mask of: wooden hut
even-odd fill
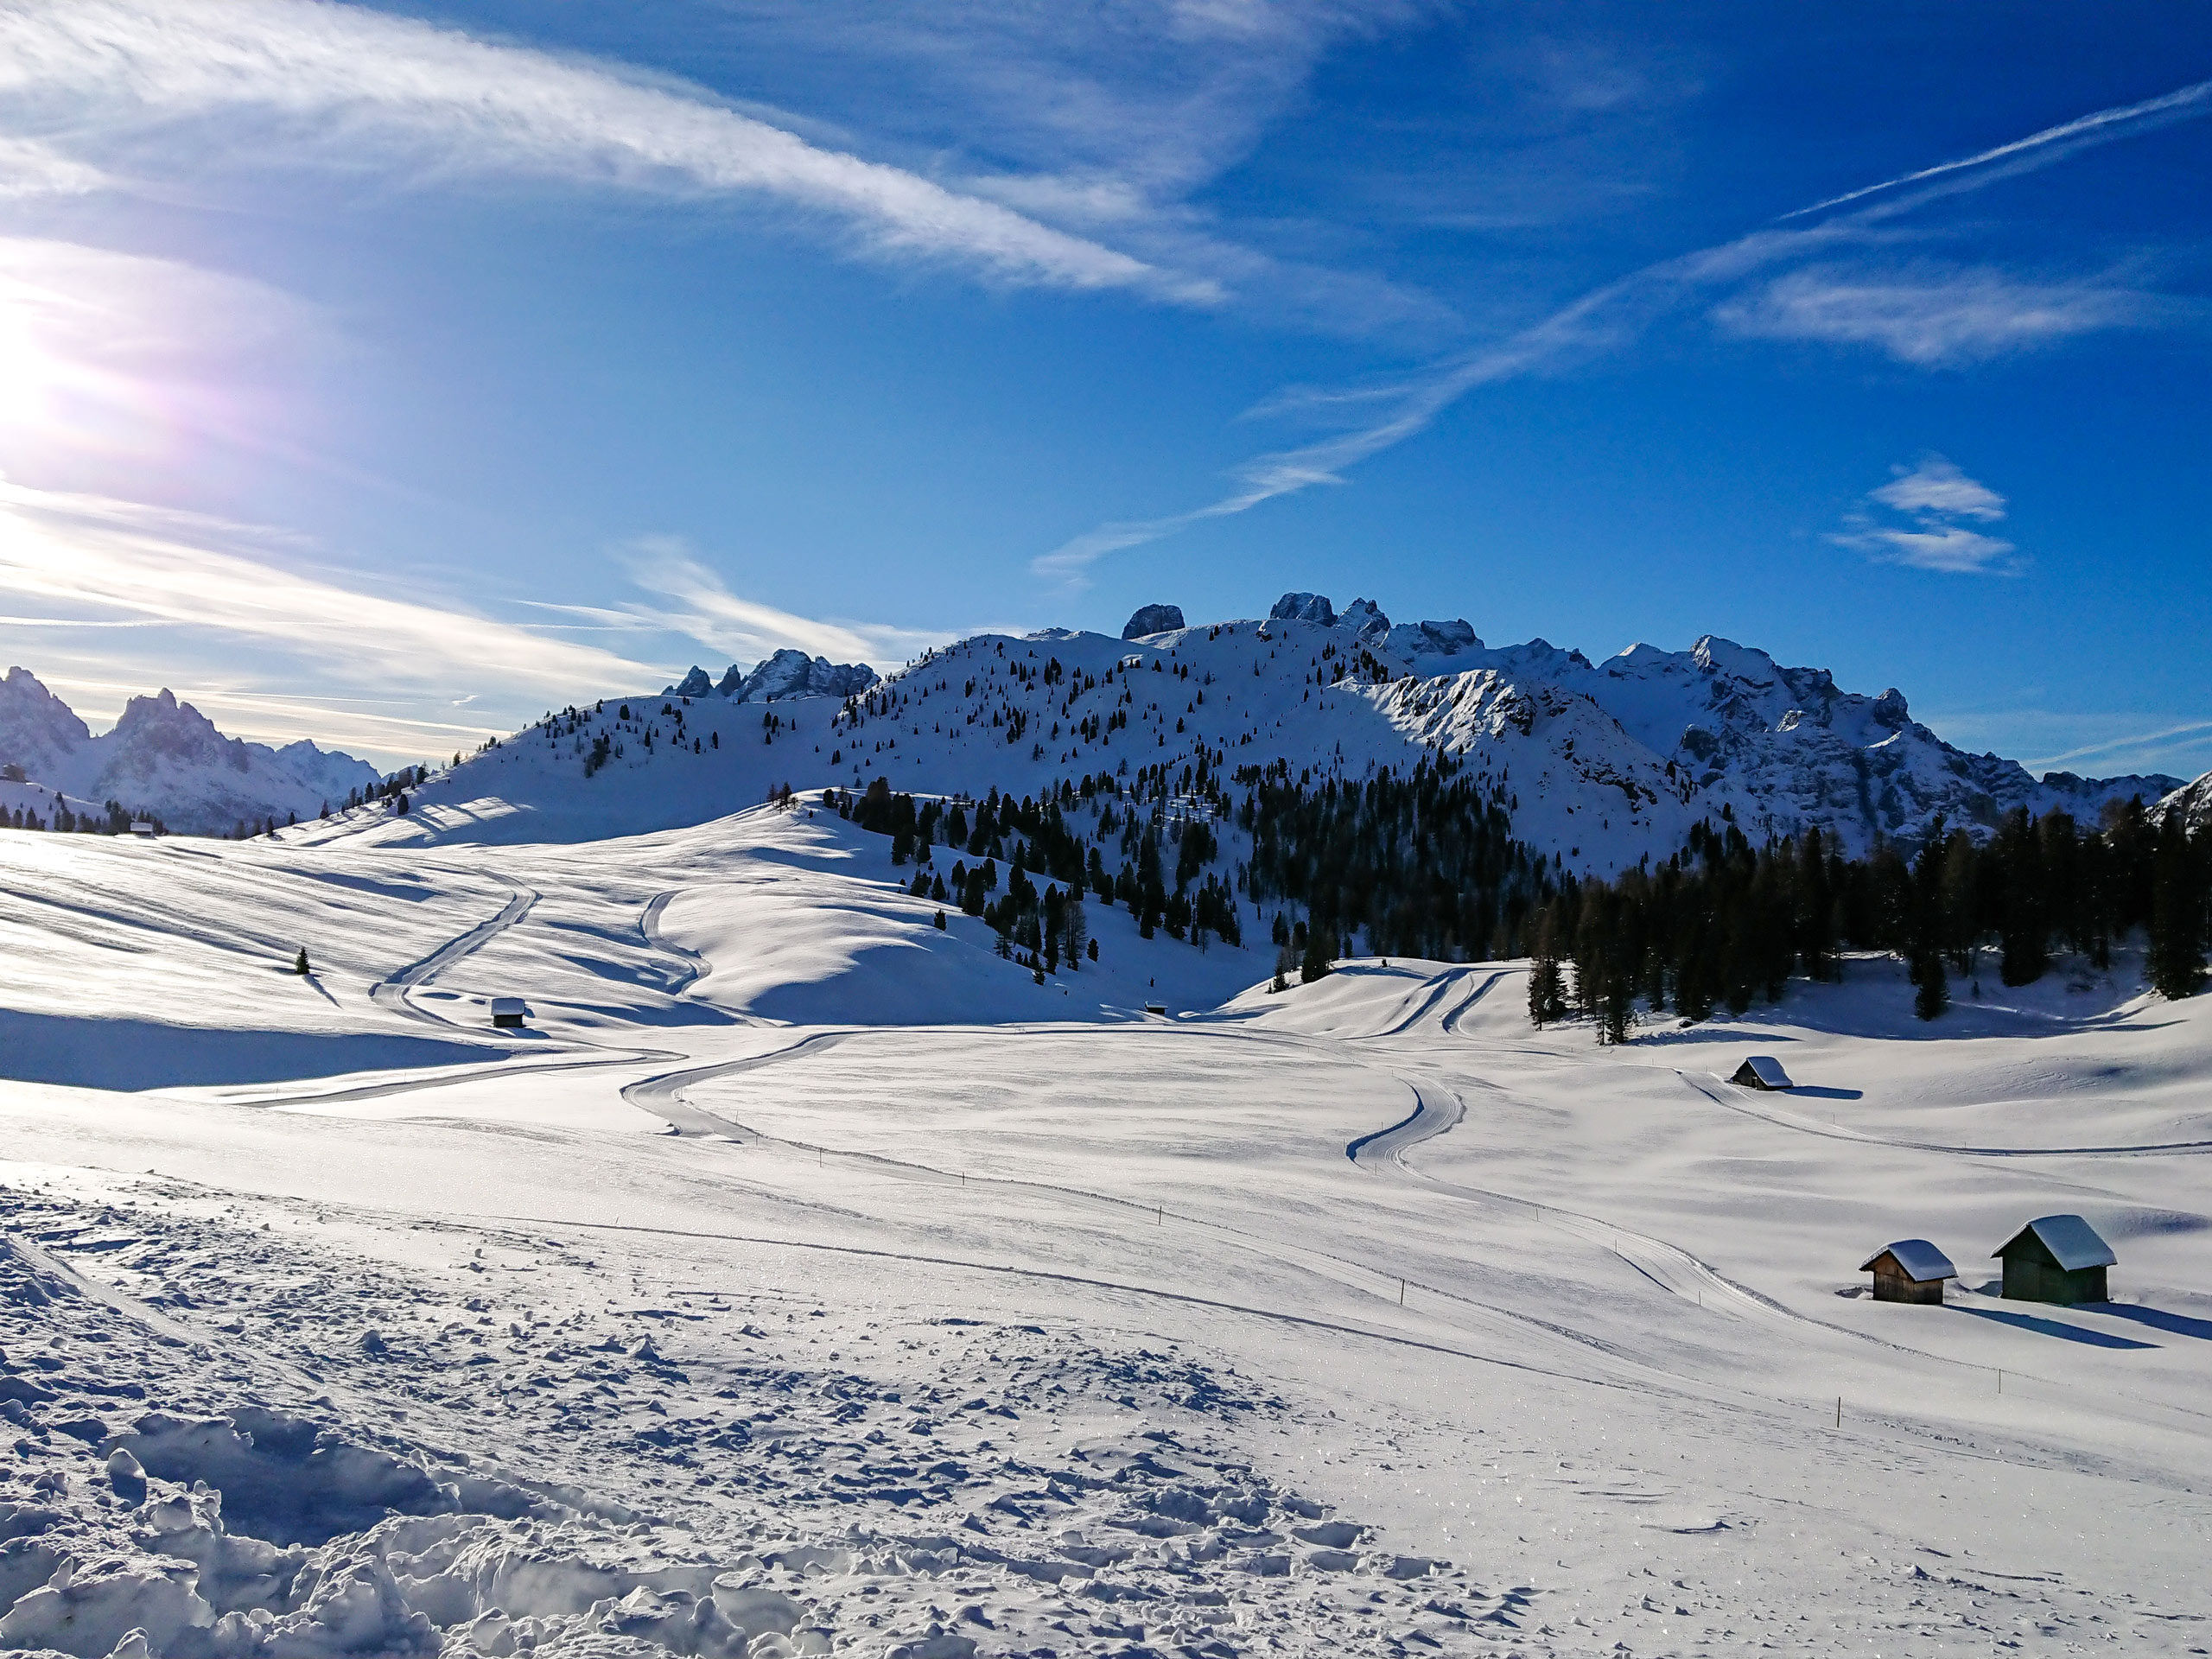
[[[515,1028],[523,1027],[530,1012],[524,999],[514,997],[494,997],[490,1000],[489,1009],[493,1026],[496,1028]]]
[[[2035,1219],[1992,1255],[2003,1260],[2003,1298],[2060,1304],[2107,1301],[2107,1269],[2117,1262],[2113,1251],[2081,1216],[2062,1213]]]
[[[1779,1061],[1771,1056],[1752,1056],[1746,1058],[1729,1080],[1734,1084],[1767,1090],[1787,1090],[1794,1086]]]
[[[1946,1255],[1929,1241],[1916,1238],[1897,1241],[1884,1247],[1862,1264],[1861,1272],[1871,1271],[1873,1276],[1873,1294],[1876,1300],[1923,1304],[1942,1304],[1945,1281],[1957,1276],[1956,1270]]]

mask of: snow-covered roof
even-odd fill
[[[490,999],[489,1010],[493,1016],[508,1015],[527,1015],[529,1011],[525,1001],[518,997],[496,996]]]
[[[1767,1087],[1773,1089],[1787,1089],[1794,1086],[1778,1059],[1771,1056],[1754,1055],[1747,1058],[1745,1064]]]
[[[1913,1238],[1892,1242],[1878,1250],[1863,1263],[1860,1271],[1869,1271],[1885,1254],[1893,1255],[1907,1276],[1918,1283],[1958,1276],[1953,1263],[1939,1249],[1925,1239]]]
[[[2033,1233],[2063,1269],[2070,1272],[2091,1267],[2116,1265],[2118,1260],[2109,1246],[2081,1216],[2073,1214],[2058,1214],[2035,1219],[1992,1255],[2000,1257],[2023,1237]]]

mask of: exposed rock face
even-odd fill
[[[1389,630],[1386,641],[1389,647],[1408,657],[1448,656],[1468,651],[1482,651],[1484,646],[1471,625],[1464,620],[1423,620],[1416,624],[1400,625]]]
[[[681,680],[665,688],[662,695],[695,697],[710,695],[715,691],[715,683],[703,667],[694,665]]]
[[[1392,631],[1389,619],[1373,601],[1361,598],[1356,600],[1338,619],[1338,625],[1349,628],[1363,642],[1379,643]]]
[[[1162,632],[1184,629],[1185,626],[1184,614],[1179,607],[1172,604],[1154,604],[1143,607],[1134,613],[1122,632],[1121,639],[1132,640]]]
[[[1296,620],[1332,626],[1337,620],[1332,603],[1326,596],[1310,593],[1294,592],[1286,594],[1277,601],[1268,614],[1271,620]]]
[[[864,664],[833,664],[824,657],[808,658],[803,652],[787,648],[779,650],[757,665],[730,695],[733,702],[762,702],[805,696],[849,696],[865,692],[880,682],[876,671]]]
[[[0,763],[20,766],[27,777],[44,782],[60,776],[67,760],[92,738],[86,724],[27,670],[12,666],[0,684]]]
[[[2153,818],[2161,822],[2169,812],[2179,812],[2186,826],[2193,830],[2202,829],[2212,823],[2212,772],[2208,772],[2184,786],[2172,791],[2157,803],[2152,811]],[[2061,776],[2064,774],[2049,774],[2046,779]]]

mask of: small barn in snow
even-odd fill
[[[2080,1215],[2058,1214],[2033,1220],[1992,1255],[2003,1261],[2002,1297],[2061,1305],[2108,1300],[2107,1272],[2117,1255]]]
[[[1956,1270],[1947,1256],[1929,1241],[1916,1238],[1894,1242],[1884,1247],[1862,1264],[1861,1271],[1872,1273],[1874,1300],[1885,1301],[1939,1305],[1943,1300],[1944,1281],[1957,1276]]]
[[[1729,1080],[1735,1084],[1766,1090],[1786,1090],[1794,1086],[1778,1060],[1770,1056],[1752,1056],[1746,1058]]]
[[[496,1028],[515,1028],[524,1026],[530,1011],[524,999],[514,997],[494,997],[490,999],[489,1008],[493,1026]]]

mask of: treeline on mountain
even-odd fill
[[[1213,824],[1230,807],[1217,776],[1202,760],[1173,772],[1165,765],[1143,768],[1130,779],[1090,774],[1039,798],[988,791],[982,799],[915,800],[877,778],[861,795],[833,789],[827,798],[859,827],[891,836],[893,866],[917,865],[909,890],[985,920],[998,933],[1001,955],[1024,950],[1026,960],[1048,972],[1098,954],[1082,909],[1085,898],[1128,910],[1146,938],[1160,931],[1204,949],[1211,938],[1241,944],[1243,926],[1232,880],[1212,869],[1221,849]],[[937,869],[939,846],[954,858],[949,872]]]
[[[130,833],[135,823],[149,824],[155,835],[166,834],[166,827],[159,818],[145,813],[135,813],[113,799],[105,803],[102,812],[76,812],[57,795],[49,812],[42,817],[34,804],[0,810],[0,828],[51,832],[118,836]]]
[[[2205,982],[2209,895],[2212,895],[2212,830],[2190,833],[2176,813],[2152,825],[2138,799],[2110,810],[2094,830],[2056,810],[2037,820],[2016,809],[1986,841],[1938,824],[1915,856],[1886,844],[1866,860],[1846,860],[1815,830],[1755,849],[1732,823],[1698,826],[1684,851],[1655,868],[1637,868],[1611,880],[1567,881],[1535,919],[1529,1014],[1539,1027],[1575,1014],[1593,1019],[1600,1042],[1623,1042],[1643,1007],[1695,1021],[1779,999],[1790,976],[1834,981],[1843,950],[1890,952],[1909,965],[1918,1017],[1934,1020],[1949,1006],[1953,978],[1978,982],[1987,957],[2003,985],[2018,988],[2042,978],[2060,952],[2077,953],[2097,969],[2109,966],[2114,944],[2140,933],[2152,987],[2171,999],[2194,995]]]
[[[1305,912],[1277,911],[1274,942],[1308,982],[1326,971],[1329,959],[1351,952],[1351,935],[1363,932],[1375,954],[1446,960],[1507,957],[1522,954],[1531,914],[1554,899],[1556,888],[1546,859],[1512,838],[1509,803],[1501,791],[1471,780],[1454,757],[1426,758],[1403,777],[1387,768],[1362,781],[1293,777],[1287,761],[1238,770],[1234,779],[1248,791],[1236,817],[1253,843],[1243,886],[1255,902],[1278,901]]]

